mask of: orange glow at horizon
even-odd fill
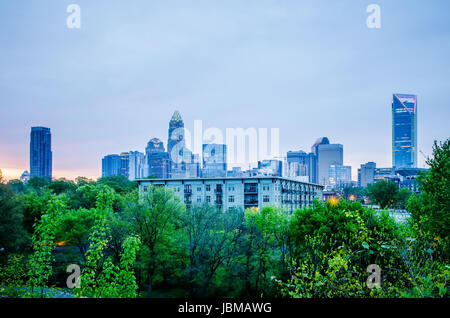
[[[87,177],[85,178],[96,180],[101,177],[100,175],[95,173],[96,169],[75,170],[71,170],[55,169],[53,172],[53,179],[59,179],[64,178],[70,180],[74,180],[78,177]],[[25,170],[30,170],[28,169],[6,168],[0,167],[2,174],[4,180],[9,181],[19,179],[22,174]]]

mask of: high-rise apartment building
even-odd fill
[[[394,94],[392,104],[392,149],[393,167],[397,169],[400,168],[417,168],[417,95],[398,94]]]
[[[51,138],[51,133],[50,128],[42,127],[31,127],[30,150],[30,177],[38,177],[45,178],[51,181],[52,177],[52,161]]]

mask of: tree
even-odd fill
[[[164,257],[173,250],[180,247],[174,240],[177,236],[176,231],[180,229],[180,223],[182,218],[182,214],[185,208],[179,197],[175,195],[172,191],[161,187],[150,187],[146,193],[138,200],[137,193],[134,193],[135,198],[128,202],[128,206],[126,212],[133,221],[132,229],[140,236],[142,243],[142,254],[146,259],[146,267],[148,278],[148,297],[152,296],[153,279],[157,273],[161,270],[165,263]]]
[[[76,184],[72,181],[69,181],[62,179],[58,180],[54,180],[51,184],[47,186],[49,190],[53,193],[58,195],[64,193],[75,192],[77,188]]]
[[[44,294],[43,290],[52,274],[52,251],[56,245],[55,235],[57,220],[65,208],[64,204],[61,200],[53,199],[48,202],[48,208],[45,214],[42,215],[40,220],[34,225],[35,231],[32,237],[34,252],[30,260],[29,279],[28,284],[31,289],[30,296],[35,297],[43,297],[47,294]]]
[[[50,183],[50,181],[48,179],[39,177],[31,177],[26,186],[34,190],[39,193],[41,193],[41,189],[49,185]]]
[[[208,289],[213,278],[220,266],[231,260],[239,246],[238,244],[242,231],[244,212],[237,209],[231,209],[225,213],[213,206],[206,204],[201,206],[195,206],[187,210],[184,223],[188,238],[189,272],[189,283],[191,296],[208,295]]]
[[[245,268],[243,276],[245,283],[245,293],[248,295],[260,296],[261,295],[272,295],[271,287],[274,287],[271,277],[286,278],[291,260],[289,233],[289,219],[286,212],[272,207],[264,207],[261,211],[258,209],[248,209],[245,211],[244,228],[244,238],[241,252],[244,256]]]
[[[398,187],[395,183],[388,181],[383,180],[369,185],[367,191],[370,199],[380,205],[381,208],[384,209],[389,206],[393,206],[398,192]]]
[[[24,209],[23,202],[19,200],[19,198],[15,196],[8,185],[0,183],[0,249],[4,248],[4,252],[0,252],[0,255],[4,255],[6,251],[9,252],[25,242],[27,237],[26,233],[23,227]]]
[[[367,194],[367,192],[366,188],[360,187],[345,187],[343,190],[343,198],[347,200],[350,200],[350,196],[354,196],[357,201],[362,201]]]
[[[450,253],[450,244],[448,235],[450,231],[450,138],[438,144],[435,140],[433,148],[433,157],[427,159],[427,163],[430,168],[428,172],[418,178],[420,186],[421,195],[411,197],[408,203],[408,209],[412,214],[413,219],[420,229],[434,237],[439,241],[442,241],[442,244],[446,250],[447,260]]]
[[[409,198],[412,194],[412,192],[407,188],[401,188],[397,193],[394,199],[395,203],[395,207],[399,208],[400,209],[406,209],[406,206]]]
[[[109,239],[109,229],[107,225],[108,216],[114,213],[112,209],[114,193],[112,189],[106,188],[97,195],[97,206],[94,212],[95,218],[95,222],[89,238],[89,248],[86,252],[86,265],[80,278],[81,291],[78,296],[100,298],[106,298],[110,297],[115,298],[120,297],[133,298],[137,296],[137,287],[134,272],[134,266],[138,250],[141,243],[139,237],[135,236],[130,236],[125,239],[122,246],[123,252],[120,256],[120,264],[116,266],[111,257],[106,257],[105,252]]]
[[[18,180],[12,180],[8,182],[8,184],[12,190],[13,191],[16,193],[25,193],[27,192],[27,188],[26,187],[23,183],[22,181]]]
[[[81,208],[77,210],[70,210],[61,215],[58,221],[57,227],[56,236],[60,241],[64,241],[71,245],[78,247],[83,258],[87,250],[89,243],[89,235],[94,224],[96,219],[96,213],[95,209],[87,209]]]

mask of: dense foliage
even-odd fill
[[[139,196],[136,183],[122,177],[102,178],[96,182],[80,177],[75,182],[64,180],[48,181],[34,178],[24,185],[20,181],[0,182],[0,294],[9,297],[287,297],[448,297],[449,255],[450,149],[447,142],[435,144],[433,157],[428,160],[430,171],[420,179],[422,194],[412,196],[388,183],[379,183],[367,190],[382,207],[395,207],[399,201],[411,212],[411,218],[405,223],[396,222],[388,212],[373,210],[359,203],[344,200],[316,201],[311,206],[289,213],[281,208],[269,207],[258,209],[220,211],[208,204],[186,208],[178,196],[170,190],[162,187],[151,187]],[[79,288],[67,289],[68,265],[80,266]],[[366,269],[374,263],[381,269],[379,288],[369,288],[366,283],[370,274]],[[360,197],[364,191],[359,189],[346,189],[346,196]]]

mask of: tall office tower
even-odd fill
[[[417,95],[394,94],[392,104],[392,146],[393,168],[417,168]]]
[[[184,148],[185,144],[184,135],[185,134],[184,127],[184,123],[180,114],[178,111],[175,111],[169,123],[168,138],[168,151],[170,158],[171,156],[172,161],[176,161],[176,156],[180,155],[180,151]],[[172,154],[173,149],[175,148],[175,152]]]
[[[148,143],[146,149],[146,154],[150,153],[151,152],[165,152],[165,148],[163,143],[160,139],[156,138],[152,138]]]
[[[121,165],[119,173],[119,175],[125,176],[128,180],[129,178],[129,154],[128,152],[124,152],[119,155],[121,160]]]
[[[343,145],[339,144],[330,144],[328,138],[324,137],[318,140],[312,147],[312,152],[316,155],[317,159],[317,174],[318,176],[317,183],[329,187],[329,167],[332,165],[343,165]]]
[[[315,143],[312,145],[311,150],[312,153],[317,156],[318,154],[318,146],[321,145],[326,145],[330,144],[329,139],[326,137],[322,137],[318,139],[317,139]]]
[[[120,156],[116,154],[106,155],[102,160],[102,177],[106,177],[115,176],[119,175],[121,170],[122,165],[122,161]]]
[[[129,175],[129,180],[133,181],[137,179],[141,179],[147,177],[145,174],[145,155],[142,153],[138,151],[130,151],[129,154],[129,169],[128,167]]]
[[[337,188],[341,188],[350,185],[352,181],[351,178],[351,166],[335,165],[330,165],[329,170],[329,186],[332,188],[336,189]]]
[[[51,139],[51,132],[49,128],[43,127],[31,127],[30,150],[30,177],[38,177],[45,178],[51,181],[52,175],[52,162]]]
[[[152,138],[148,143],[146,149],[146,155],[145,163],[146,161],[145,176],[143,177],[154,176],[160,178],[169,178],[170,172],[170,161],[169,154],[165,150],[164,144],[161,140],[157,138]]]
[[[359,169],[358,170],[358,186],[361,187],[366,187],[370,184],[374,183],[375,172],[376,168],[376,163],[372,162],[369,162],[365,164],[361,164],[361,168]]]
[[[202,177],[225,177],[227,170],[227,149],[225,144],[203,144],[202,150],[203,154],[203,159],[202,157],[203,164],[202,173]]]
[[[184,178],[186,175],[186,162],[191,162],[192,158],[191,154],[185,147],[185,136],[184,123],[180,114],[178,111],[175,111],[169,123],[168,138],[168,147],[167,151],[169,155],[170,161],[170,178]]]
[[[307,154],[306,152],[299,150],[301,151],[289,151],[287,154],[288,172],[287,176],[293,178],[305,177],[308,179],[305,181],[312,183],[317,183],[317,165],[316,154],[312,153]]]

